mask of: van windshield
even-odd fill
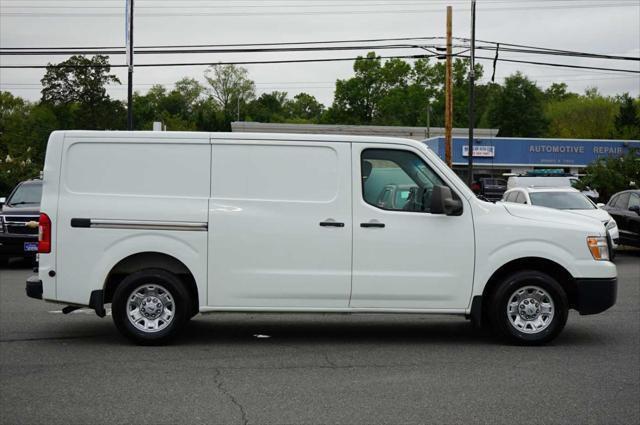
[[[7,201],[6,205],[10,206],[15,205],[21,205],[40,204],[41,200],[42,192],[42,183],[24,183],[19,185]]]
[[[529,194],[532,205],[540,206],[565,210],[579,210],[596,209],[595,205],[584,195],[580,193],[570,192],[534,192]]]

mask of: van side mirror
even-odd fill
[[[605,205],[604,203],[603,203],[597,203],[596,206],[601,209],[606,206]]]
[[[450,188],[446,186],[439,185],[434,187],[431,196],[431,202],[430,213],[435,214],[457,215],[461,215],[463,210],[461,201],[453,198]]]
[[[639,215],[640,215],[640,207],[639,205],[636,205],[629,207],[629,210],[634,212]]]
[[[6,201],[6,198],[4,197],[0,197],[0,208],[2,208]]]

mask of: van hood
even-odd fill
[[[548,222],[565,225],[575,225],[579,223],[590,225],[598,230],[599,232],[604,233],[604,228],[602,220],[583,215],[579,216],[577,214],[555,209],[537,206],[509,203],[501,203],[509,214],[521,218],[539,221]]]

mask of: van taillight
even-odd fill
[[[51,221],[49,217],[45,213],[41,213],[39,219],[39,225],[38,248],[38,253],[51,253]]]

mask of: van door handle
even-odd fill
[[[364,228],[384,228],[385,226],[385,224],[384,223],[376,222],[368,222],[366,223],[361,223],[360,226]]]
[[[319,225],[322,227],[344,227],[345,225],[345,224],[341,222],[329,221],[324,221],[319,223]]]

